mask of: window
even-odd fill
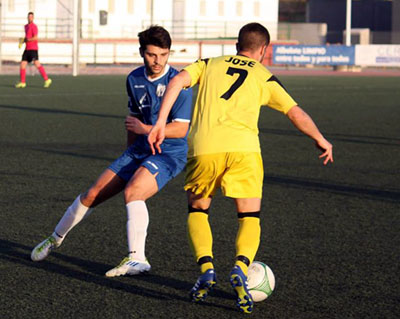
[[[127,0],[127,11],[129,14],[133,14],[134,12],[134,0]]]
[[[220,16],[224,16],[224,1],[219,1],[218,4],[218,15]]]
[[[242,16],[242,3],[243,2],[239,1],[237,2],[236,3],[236,15],[238,16]]]
[[[205,16],[206,14],[206,2],[205,0],[201,0],[200,3],[200,7],[199,12],[200,16]]]
[[[14,12],[15,10],[15,4],[14,0],[9,0],[8,3],[8,11],[10,12]]]
[[[146,5],[146,13],[149,15],[151,15],[152,7],[152,0],[147,0]]]
[[[255,16],[259,17],[260,15],[260,3],[259,1],[255,1],[254,4],[254,16]]]
[[[114,0],[108,0],[108,12],[110,13],[114,13],[115,11],[115,4]]]
[[[90,13],[94,13],[95,11],[95,0],[89,0],[88,7],[89,14]]]
[[[33,0],[29,0],[29,11],[34,12],[35,10],[35,1]]]

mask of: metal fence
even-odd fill
[[[161,20],[152,22],[165,27],[170,31],[171,35],[174,39],[217,39],[221,38],[230,39],[235,39],[242,24],[241,22],[233,22],[227,21],[223,22],[213,21],[182,21]],[[307,23],[279,23],[278,26],[272,24],[264,23],[277,40],[297,40],[303,44],[324,44],[333,38],[337,42],[343,42],[343,33],[339,31],[328,31],[325,24]],[[152,21],[148,20],[144,20],[138,23],[129,25],[124,25],[102,33],[94,28],[94,23],[92,19],[81,19],[81,30],[80,34],[82,39],[113,38],[136,39],[138,32],[151,25]],[[72,19],[58,19],[50,18],[34,20],[40,31],[40,38],[45,39],[71,39],[73,30]],[[26,23],[26,18],[3,18],[1,28],[3,38],[17,38],[24,35],[24,31],[23,27]],[[370,31],[370,44],[400,44],[400,32],[384,32]],[[357,44],[357,39],[353,38],[352,44]]]

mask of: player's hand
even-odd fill
[[[145,135],[149,133],[151,128],[151,126],[149,125],[147,125],[142,122],[137,118],[132,116],[127,116],[125,120],[125,127],[127,131],[130,131],[136,134],[141,135]]]
[[[331,143],[330,143],[325,139],[320,140],[316,141],[316,146],[320,151],[321,149],[322,153],[319,157],[320,158],[325,158],[323,164],[326,165],[327,165],[328,162],[333,162],[333,152]]]
[[[148,142],[151,148],[153,156],[154,154],[155,156],[155,148],[160,153],[162,152],[160,146],[165,138],[165,123],[164,125],[160,124],[157,122],[151,129],[149,134],[148,137]]]
[[[25,41],[25,38],[19,38],[19,43],[18,48],[20,49]]]

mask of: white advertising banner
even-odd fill
[[[355,45],[355,64],[362,66],[400,66],[400,45]]]

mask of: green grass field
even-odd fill
[[[28,77],[28,88],[21,90],[13,89],[17,76],[0,76],[0,89],[0,318],[239,318],[246,316],[237,312],[233,293],[228,282],[228,275],[233,264],[237,220],[233,202],[219,195],[215,199],[209,215],[214,234],[215,263],[219,281],[217,288],[203,305],[192,304],[188,298],[188,292],[197,278],[198,271],[186,240],[186,224],[187,206],[182,173],[148,203],[150,218],[147,254],[153,270],[149,276],[106,278],[103,274],[118,263],[127,252],[126,233],[126,213],[122,194],[98,207],[90,217],[75,228],[62,245],[43,262],[35,263],[30,260],[31,249],[52,232],[65,210],[79,193],[87,189],[95,179],[125,148],[124,119],[126,112],[125,76],[53,76],[53,87],[43,90],[40,76]],[[399,274],[400,248],[400,165],[400,82],[398,78],[336,77],[305,77],[279,77],[294,98],[311,115],[334,148],[335,164],[324,167],[312,142],[297,132],[283,115],[266,108],[261,113],[259,126],[265,169],[264,198],[262,208],[262,242],[256,259],[267,263],[275,273],[277,282],[275,291],[269,299],[256,305],[252,318],[398,318],[400,311]]]

